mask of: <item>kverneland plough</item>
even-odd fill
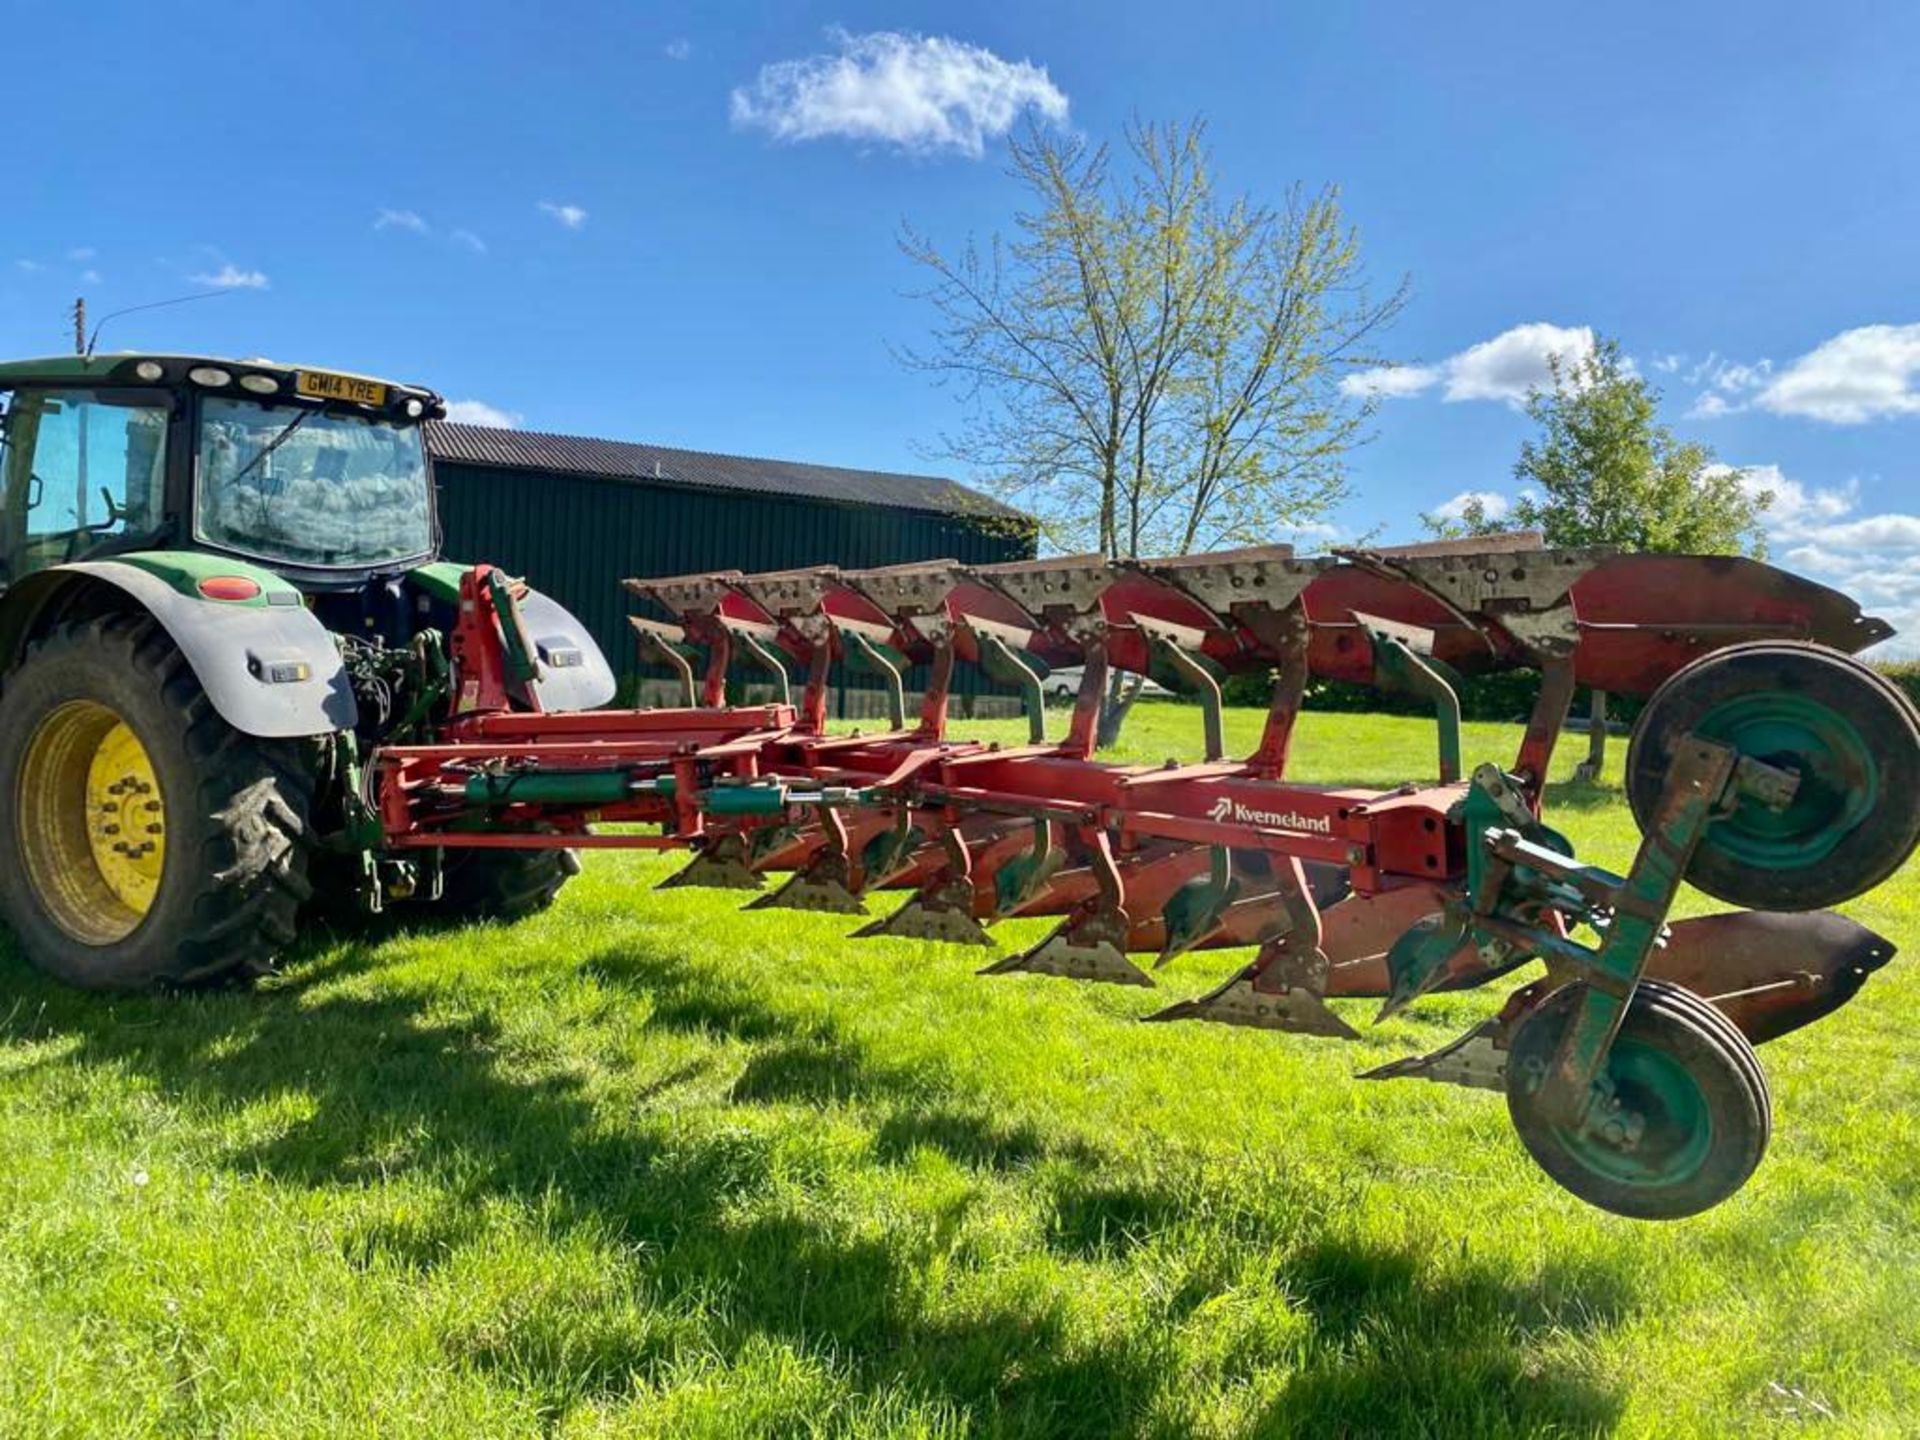
[[[751,903],[858,915],[875,889],[910,889],[906,903],[858,932],[984,945],[1000,917],[1058,916],[1047,938],[986,970],[1152,985],[1148,971],[1195,947],[1252,946],[1255,956],[1222,987],[1153,1015],[1352,1038],[1329,999],[1374,997],[1385,1017],[1437,989],[1480,985],[1537,960],[1545,972],[1514,990],[1498,1014],[1441,1049],[1367,1072],[1503,1090],[1522,1142],[1552,1177],[1594,1205],[1645,1219],[1685,1216],[1717,1203],[1746,1182],[1769,1139],[1770,1097],[1752,1047],[1834,1011],[1894,952],[1885,939],[1827,910],[1891,876],[1920,839],[1920,720],[1898,691],[1850,655],[1892,632],[1837,593],[1750,560],[1542,549],[1526,536],[1303,558],[1280,546],[1136,563],[1077,557],[978,567],[938,561],[876,570],[709,574],[628,582],[663,618],[634,619],[642,650],[681,676],[682,708],[551,714],[539,708],[540,654],[517,613],[514,583],[483,566],[465,573],[449,660],[421,645],[418,741],[374,750],[360,792],[373,845],[422,865],[460,848],[690,847],[693,861],[669,883],[761,889],[772,871],[789,877]],[[1317,675],[1425,696],[1437,716],[1436,781],[1382,791],[1288,780],[1289,745],[1308,681]],[[1625,875],[1580,862],[1541,815],[1548,764],[1577,684],[1649,698],[1626,756],[1626,788],[1644,840]],[[1113,669],[1148,675],[1195,698],[1202,759],[1146,766],[1093,759],[1101,700]],[[1456,676],[1503,666],[1538,669],[1540,690],[1516,757],[1463,772]],[[956,664],[973,664],[1022,689],[1030,742],[1014,746],[947,739],[947,697]],[[828,733],[829,678],[836,665],[869,671],[892,696],[892,724],[878,735]],[[1245,759],[1225,754],[1219,680],[1250,670],[1273,676],[1263,735]],[[1044,738],[1041,676],[1066,664],[1085,671],[1064,739]],[[1669,922],[1682,880],[1744,910]],[[780,698],[729,707],[725,682],[732,667],[752,667]],[[902,675],[917,663],[927,676],[917,720],[909,723]]]

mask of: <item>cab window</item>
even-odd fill
[[[150,398],[95,390],[28,390],[14,393],[8,414],[5,436],[5,532],[0,537],[0,560],[11,578],[80,557],[99,545],[119,536],[145,534],[157,529],[162,520],[168,409]]]

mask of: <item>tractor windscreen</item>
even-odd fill
[[[203,542],[286,563],[324,567],[355,568],[418,557],[432,548],[428,474],[420,427],[307,408],[211,398],[202,403],[198,445],[197,533]]]

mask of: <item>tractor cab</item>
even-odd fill
[[[0,590],[51,567],[131,551],[161,549],[224,553],[268,568],[309,589],[343,588],[432,559],[435,546],[433,488],[421,422],[444,415],[444,404],[433,391],[332,371],[195,357],[129,354],[0,363]]]
[[[377,854],[360,794],[361,757],[372,747],[402,742],[476,703],[454,684],[462,621],[479,623],[467,589],[484,581],[490,607],[523,643],[511,673],[498,676],[510,707],[551,714],[603,706],[615,693],[615,677],[589,631],[557,602],[523,582],[441,560],[424,423],[445,413],[433,391],[330,370],[164,353],[0,362],[0,921],[30,957],[74,983],[107,989],[202,983],[253,972],[294,938],[303,915],[414,899],[477,914],[514,915],[544,906],[576,867],[565,850],[419,860]]]

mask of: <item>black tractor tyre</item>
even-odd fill
[[[582,869],[577,853],[567,849],[509,850],[456,848],[445,851],[442,895],[436,908],[460,918],[514,920],[549,908],[562,887]]]
[[[129,990],[204,985],[263,974],[296,934],[296,913],[312,893],[307,874],[314,779],[299,742],[250,738],[223,721],[167,633],[147,616],[119,614],[68,624],[36,642],[0,687],[0,915],[30,962],[61,980],[90,990]],[[120,760],[137,753],[138,788],[108,779]],[[144,861],[121,861],[106,852],[109,845],[146,845]],[[130,890],[125,872],[142,864],[146,872]]]

